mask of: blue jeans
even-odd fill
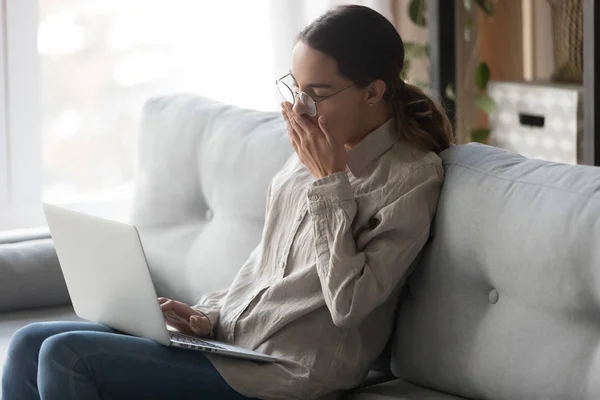
[[[48,322],[31,324],[18,330],[11,339],[2,378],[2,395],[4,400],[58,400],[75,399],[79,400],[114,399],[203,399],[237,400],[246,398],[232,389],[220,375],[209,360],[201,352],[165,347],[151,340],[126,335],[99,324],[84,322]]]

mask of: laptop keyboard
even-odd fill
[[[192,337],[182,334],[178,332],[170,332],[171,338],[178,342],[188,344],[199,345],[212,348],[225,349],[225,347],[212,343],[203,340],[198,338]]]

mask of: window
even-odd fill
[[[103,215],[125,216],[132,195],[136,166],[137,130],[142,106],[149,97],[174,92],[193,92],[236,105],[267,110],[275,109],[278,104],[273,82],[275,76],[269,17],[269,0],[227,1],[165,0],[5,0],[1,34],[6,35],[6,47],[0,49],[4,56],[0,68],[9,83],[1,88],[0,109],[0,229],[43,225],[40,201],[63,204]]]

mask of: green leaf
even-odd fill
[[[463,0],[464,8],[467,12],[470,12],[472,8],[472,1],[470,0]]]
[[[405,54],[406,58],[415,59],[427,58],[429,55],[429,45],[427,44],[412,42],[405,42],[404,44]]]
[[[476,142],[485,143],[490,134],[490,129],[488,128],[478,128],[471,131],[471,140],[472,142]]]
[[[493,14],[493,7],[492,3],[488,0],[474,0],[477,6],[488,16],[492,16]]]
[[[425,12],[426,0],[411,0],[409,4],[409,16],[413,23],[421,27],[425,27],[426,25]]]
[[[449,83],[446,88],[445,90],[445,94],[447,98],[453,101],[456,101],[456,95],[454,85],[453,83]]]
[[[406,58],[404,62],[404,64],[400,74],[401,79],[405,81],[406,81],[408,77],[408,73],[410,69],[410,65],[411,63],[410,59]]]
[[[480,91],[484,91],[486,89],[490,76],[490,71],[489,67],[486,62],[481,62],[478,66],[475,72],[475,85]]]
[[[477,107],[484,112],[488,114],[491,114],[495,109],[495,104],[491,98],[486,94],[480,94],[476,96],[475,100],[474,100]]]

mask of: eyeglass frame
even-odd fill
[[[317,107],[318,103],[319,103],[332,97],[355,85],[354,83],[351,84],[327,96],[318,96],[322,99],[316,100],[310,96],[310,95],[303,91],[295,91],[291,88],[282,80],[291,75],[291,73],[287,73],[287,74],[283,76],[275,81],[277,88],[278,86],[278,91],[283,99],[286,100],[285,98],[279,89],[278,83],[280,82],[288,88],[292,94],[292,97],[294,101],[292,104],[295,105],[296,99],[301,93],[311,99],[315,104],[315,114],[309,116],[313,117],[317,115],[318,113]]]

